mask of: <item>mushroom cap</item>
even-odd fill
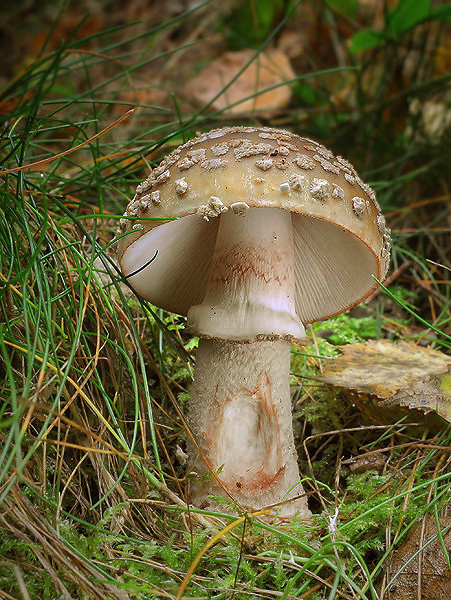
[[[271,128],[227,127],[198,135],[170,153],[138,188],[120,223],[122,235],[119,241],[119,262],[124,273],[140,294],[158,306],[185,316],[191,306],[201,303],[204,297],[221,213],[230,210],[242,214],[249,208],[277,208],[291,212],[295,255],[296,313],[304,323],[321,320],[340,313],[358,304],[373,292],[378,285],[373,276],[381,280],[387,272],[390,252],[390,235],[372,189],[361,180],[353,167],[341,156],[336,157],[319,143],[286,131]],[[149,267],[139,270],[157,253]]]

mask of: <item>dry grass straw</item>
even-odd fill
[[[105,598],[113,598],[119,600],[129,600],[129,595],[111,583],[100,580],[99,569],[94,567],[76,552],[62,542],[56,530],[50,525],[41,512],[22,492],[18,484],[14,484],[11,489],[9,494],[2,504],[0,516],[0,524],[3,529],[24,542],[32,549],[40,564],[40,568],[50,576],[54,584],[55,592],[66,600],[72,600],[73,595],[64,582],[69,581],[74,586],[81,589],[91,600],[105,600]]]

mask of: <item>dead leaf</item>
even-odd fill
[[[8,116],[12,113],[19,103],[23,102],[31,97],[35,92],[35,90],[30,90],[21,96],[12,98],[7,100],[0,101],[0,116]]]
[[[217,110],[225,109],[225,114],[235,114],[249,111],[270,112],[284,107],[289,103],[291,96],[291,90],[289,85],[283,85],[262,93],[262,91],[272,86],[280,84],[287,80],[294,78],[295,74],[286,55],[278,49],[271,48],[261,53],[221,95],[221,91],[227,85],[252,58],[256,52],[252,50],[245,50],[238,52],[228,52],[223,54],[215,60],[185,86],[185,94],[203,105],[208,104],[218,93],[220,95],[214,102],[212,107]]]
[[[382,472],[387,463],[387,456],[383,453],[371,454],[373,453],[369,452],[355,458],[352,458],[342,462],[342,464],[349,463],[350,470],[354,473],[364,473],[368,471],[375,471]]]
[[[393,343],[386,340],[377,340],[366,343],[347,345],[339,347],[343,354],[335,358],[326,361],[323,375],[318,379],[337,386],[353,389],[375,395],[381,398],[388,398],[393,396],[397,391],[410,386],[429,375],[441,374],[447,371],[451,361],[450,357],[438,351],[422,347],[406,342]]]
[[[413,383],[412,387],[399,390],[393,397],[382,401],[381,405],[388,407],[395,406],[403,406],[412,409],[420,409],[426,412],[434,411],[451,423],[451,370],[441,375],[427,376],[417,382]]]
[[[386,575],[388,582],[394,579],[382,596],[384,600],[416,600],[420,598],[424,600],[449,600],[451,596],[451,574],[445,554],[438,535],[435,519],[427,514],[422,521],[414,525],[405,542],[394,553]],[[442,537],[447,552],[451,552],[451,529],[447,529],[451,524],[451,517],[439,517],[440,530],[445,531]]]
[[[420,409],[426,412],[434,411],[451,422],[451,358],[441,352],[406,342],[391,343],[387,339],[360,344],[341,346],[342,355],[325,362],[324,374],[317,379],[333,385],[357,390],[384,399],[381,404],[385,406],[402,406]]]

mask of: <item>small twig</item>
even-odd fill
[[[447,270],[451,271],[451,267],[444,265],[440,263],[434,261],[430,259],[426,259],[426,261],[436,266],[438,266]]]

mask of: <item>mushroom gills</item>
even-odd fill
[[[206,288],[210,264],[218,229],[218,219],[211,219],[208,223],[196,215],[189,215],[179,219],[167,222],[151,229],[131,244],[121,258],[121,268],[136,291],[157,306],[164,306],[166,310],[186,315],[190,306],[199,301],[199,293],[203,294]],[[152,262],[142,269],[153,256]]]

